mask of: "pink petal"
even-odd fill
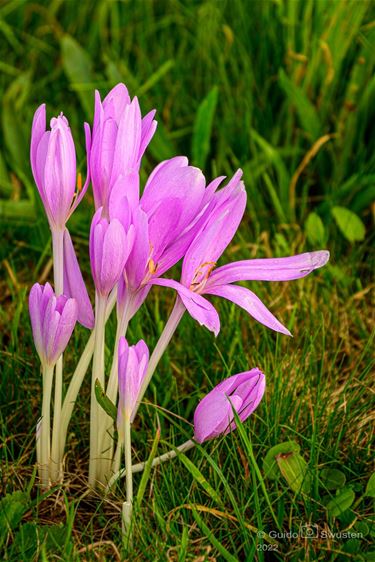
[[[68,297],[75,298],[78,308],[78,322],[89,329],[93,329],[94,325],[94,316],[92,307],[82,275],[73,245],[68,229],[65,229],[64,236],[64,294]]]
[[[220,330],[220,322],[218,314],[212,304],[200,295],[192,291],[177,281],[161,278],[157,278],[150,280],[149,284],[169,287],[176,290],[189,313],[199,324],[205,326],[217,336]]]
[[[235,285],[221,285],[223,286],[205,288],[204,293],[219,296],[227,299],[236,304],[245,310],[254,318],[261,323],[273,330],[283,333],[287,335],[291,335],[288,329],[279,322],[275,317],[265,306],[259,298],[251,291],[247,288]]]
[[[315,251],[317,252],[305,253],[289,257],[245,260],[227,264],[213,271],[206,286],[213,285],[218,285],[231,283],[239,281],[257,280],[266,281],[286,281],[300,278],[325,265],[329,259],[329,251]]]

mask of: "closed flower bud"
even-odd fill
[[[126,232],[121,222],[117,219],[108,220],[102,217],[102,209],[100,208],[95,214],[92,221],[90,233],[90,244],[89,242],[91,269],[96,289],[100,295],[106,297],[115,286],[123,272],[125,264],[133,244],[133,231],[132,227]]]
[[[121,337],[119,342],[118,361],[119,400],[117,423],[119,432],[121,433],[125,416],[132,420],[134,412],[134,408],[137,402],[142,383],[147,371],[149,358],[149,351],[147,346],[142,339],[135,346],[129,346],[125,337]]]
[[[239,419],[243,422],[253,413],[262,399],[265,389],[265,376],[257,367],[249,371],[234,375],[226,379],[219,384],[200,401],[195,411],[194,420],[195,439],[199,444],[203,442],[221,435],[225,435],[237,427],[234,421],[234,410],[237,412]]]
[[[69,298],[63,295],[56,297],[49,283],[44,286],[36,284],[32,287],[29,297],[29,309],[34,340],[35,346],[41,361],[43,365],[53,366],[66,347],[73,331],[77,320],[77,305],[75,299]]]
[[[131,100],[125,85],[120,83],[111,90],[102,103],[99,92],[95,92],[95,110],[93,128],[93,140],[90,155],[90,165],[95,204],[96,209],[103,207],[107,210],[111,191],[114,187],[124,193],[132,206],[137,204],[139,197],[139,184],[138,173],[142,156],[156,129],[156,122],[153,118],[156,111],[149,112],[143,119],[142,117],[138,101],[136,97]]]
[[[44,104],[39,107],[35,113],[32,126],[30,157],[34,178],[46,212],[51,229],[63,229],[68,219],[82,198],[88,186],[89,177],[87,177],[84,187],[76,194],[76,155],[74,143],[68,121],[62,113],[56,118],[52,118],[50,124],[51,130],[46,131],[46,108]],[[90,143],[90,132],[86,126],[86,147],[89,151]]]

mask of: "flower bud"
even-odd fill
[[[75,299],[69,298],[63,295],[56,297],[49,283],[43,286],[36,283],[31,289],[29,297],[29,309],[34,340],[35,346],[41,361],[43,365],[53,366],[65,349],[71,336],[77,320],[77,305]]]
[[[149,355],[149,351],[147,346],[142,339],[135,346],[129,346],[124,336],[119,339],[118,364],[119,398],[117,423],[119,432],[122,431],[124,416],[132,420],[140,389],[148,367]]]
[[[234,410],[236,411],[241,421],[245,421],[254,411],[262,399],[265,389],[265,376],[257,367],[249,371],[237,374],[226,379],[219,384],[200,401],[195,411],[194,420],[195,439],[199,444],[203,442],[221,435],[225,435],[237,427],[234,421]]]

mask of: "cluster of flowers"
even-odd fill
[[[42,416],[37,426],[37,454],[41,480],[44,487],[63,479],[62,465],[67,429],[77,395],[93,354],[90,435],[89,485],[107,484],[119,470],[124,448],[127,479],[127,504],[132,504],[130,429],[141,400],[160,359],[185,311],[216,335],[220,329],[219,314],[205,295],[215,295],[233,302],[270,329],[289,335],[288,329],[281,324],[252,291],[235,283],[242,281],[286,281],[303,277],[328,262],[329,252],[321,251],[282,258],[244,260],[216,267],[217,262],[232,239],[245,211],[246,193],[239,169],[223,188],[224,177],[218,177],[207,185],[202,171],[190,165],[186,157],[176,157],[159,164],[150,175],[141,195],[139,174],[142,157],[156,130],[155,110],[142,117],[137,97],[131,100],[124,84],[117,84],[102,102],[99,93],[95,93],[95,111],[92,129],[86,123],[87,177],[83,187],[80,174],[77,179],[75,146],[67,119],[62,114],[50,121],[50,130],[46,130],[46,109],[44,104],[37,109],[32,125],[31,162],[34,178],[47,215],[52,235],[54,271],[54,291],[49,284],[33,286],[28,300],[35,345],[41,361],[43,373],[43,393]],[[195,440],[200,443],[235,429],[234,411],[243,422],[256,408],[264,393],[265,379],[260,369],[253,369],[224,380],[200,402],[194,414]],[[130,347],[125,338],[127,325],[145,300],[153,285],[173,288],[177,293],[175,304],[164,330],[151,356],[144,340]],[[89,251],[92,275],[95,286],[95,312],[89,297],[66,223],[86,193],[91,181],[95,206],[89,238]],[[77,321],[92,332],[63,399],[63,354]],[[116,305],[117,330],[110,376],[105,376],[104,355],[105,323]],[[114,452],[114,420],[97,401],[97,387],[117,407],[117,446]],[[182,258],[182,272],[180,282],[163,276]],[[54,390],[52,432],[50,427],[52,386]]]

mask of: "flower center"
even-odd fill
[[[190,290],[198,293],[202,291],[211,273],[216,267],[216,262],[210,261],[202,264],[197,268],[195,272],[190,286]]]

